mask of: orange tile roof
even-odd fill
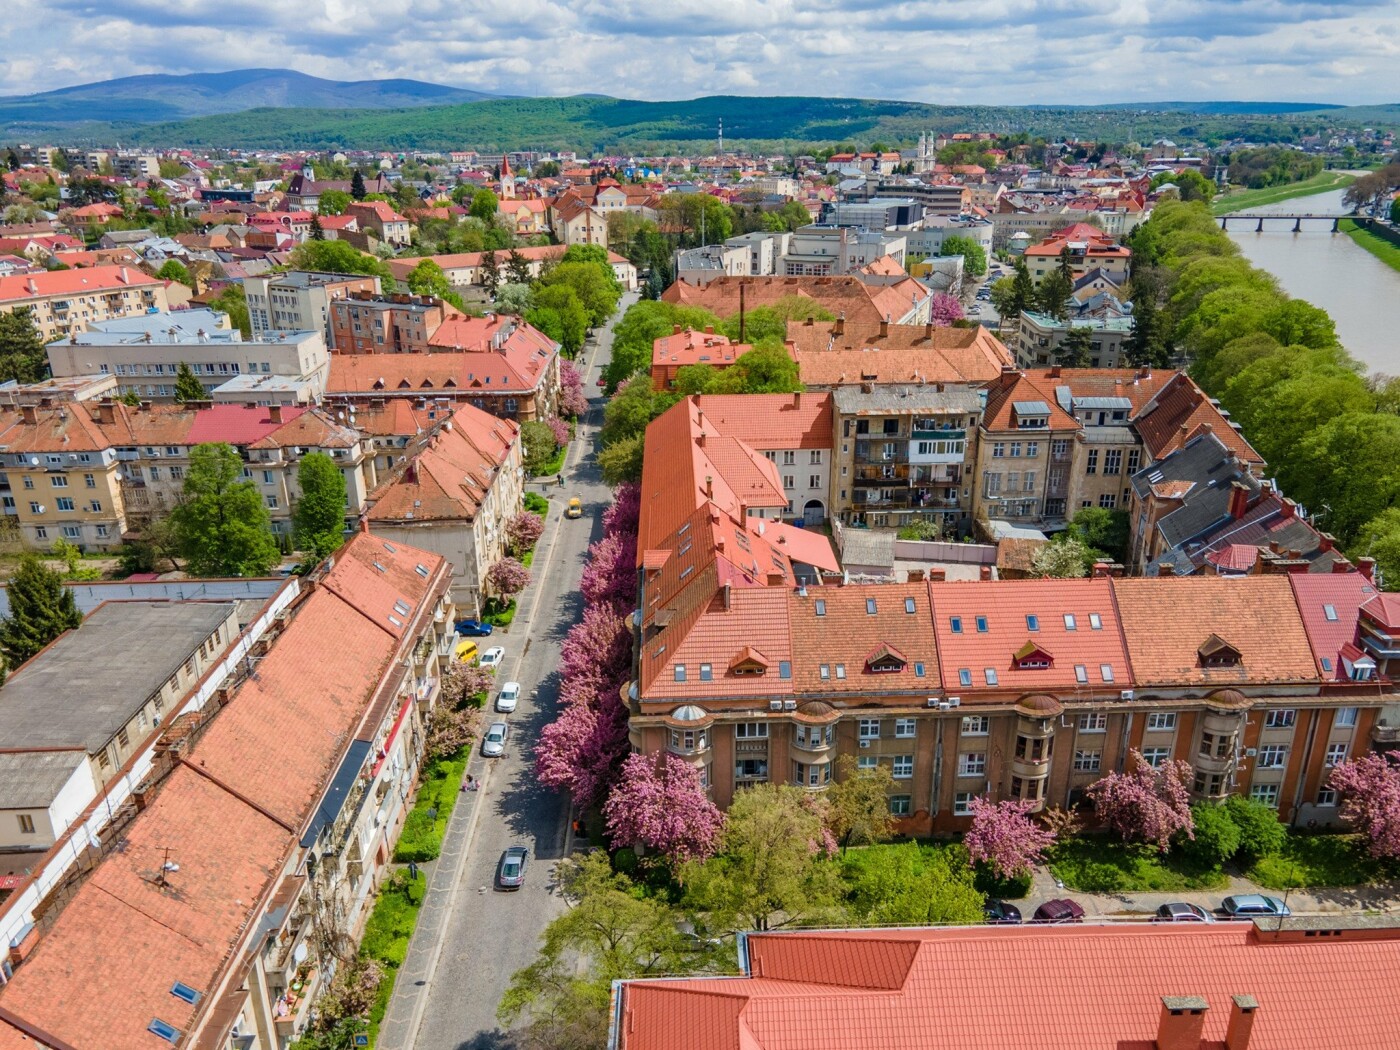
[[[1161,459],[1181,448],[1202,430],[1209,430],[1232,452],[1245,462],[1262,467],[1265,461],[1216,404],[1185,373],[1173,373],[1165,384],[1135,415],[1134,424],[1153,460]]]
[[[402,474],[379,487],[371,495],[366,517],[371,523],[384,522],[463,520],[474,521],[501,469],[510,462],[512,447],[518,442],[519,426],[513,421],[499,418],[466,404],[453,413],[451,429],[439,429]]]
[[[652,367],[670,366],[677,367],[702,363],[710,363],[717,366],[732,364],[739,356],[752,348],[750,344],[734,343],[724,335],[711,332],[699,332],[686,329],[679,333],[660,337],[653,342]]]
[[[163,285],[161,281],[134,267],[108,265],[0,277],[0,302],[13,302],[61,294],[76,295],[117,289]]]
[[[1202,576],[1113,580],[1113,584],[1135,679],[1144,686],[1312,683],[1318,680],[1306,633],[1287,578],[1279,575],[1253,575],[1240,577]],[[1213,634],[1240,653],[1239,667],[1202,667],[1199,650]]]
[[[505,394],[534,392],[549,373],[551,359],[555,356],[554,344],[543,335],[519,339],[512,337],[504,351],[411,353],[394,354],[332,355],[326,392],[331,395],[370,397],[383,397],[406,393],[430,397],[438,392],[465,391]]]
[[[1359,572],[1328,573],[1290,573],[1285,576],[1292,587],[1320,676],[1325,681],[1335,681],[1346,676],[1338,655],[1344,647],[1357,641],[1359,609],[1378,593],[1371,579]],[[1250,547],[1250,554],[1257,557],[1257,548]],[[1322,665],[1324,658],[1328,663],[1327,668]]]
[[[1119,691],[1132,687],[1132,671],[1109,579],[1096,578],[1068,580],[1040,579],[989,581],[929,582],[927,586],[932,599],[940,672],[948,693],[961,696],[965,704],[981,697],[1000,698],[1044,691],[1066,698],[1117,698]],[[1051,658],[1049,668],[1020,667],[1017,654],[1029,641]],[[986,679],[989,668],[996,678],[995,685]]]
[[[697,407],[722,433],[731,436],[760,451],[797,449],[810,450],[831,449],[834,441],[832,398],[828,393],[803,393],[799,394],[766,394],[700,395],[695,400]]]
[[[1389,992],[1400,971],[1395,929],[1305,940],[1297,933],[1276,940],[1248,923],[1179,925],[1131,924],[952,928],[750,934],[746,939],[749,973],[745,977],[628,981],[623,984],[617,1035],[619,1050],[686,1050],[725,1046],[741,1050],[804,1050],[817,1042],[841,1050],[919,1050],[972,1046],[982,1050],[1151,1050],[1156,1046],[1163,996],[1201,995],[1207,1003],[1201,1047],[1222,1047],[1235,995],[1250,995],[1258,1002],[1248,1050],[1287,1050],[1324,1045],[1359,1050],[1391,1050],[1400,1024],[1400,1007]]]
[[[995,336],[982,327],[967,329],[893,324],[882,327],[878,322],[853,322],[849,319],[840,325],[829,323],[789,322],[786,340],[795,346],[802,380],[808,386],[831,386],[872,381],[884,383],[935,382],[984,384],[992,381],[1014,363],[1010,351]]]
[[[914,295],[921,299],[927,296],[927,290],[911,278],[894,285],[865,284],[858,277],[849,275],[821,277],[735,277],[726,275],[715,278],[700,288],[681,280],[671,285],[661,296],[666,301],[705,308],[721,317],[727,317],[739,311],[739,289],[741,282],[745,290],[745,305],[749,309],[771,304],[782,298],[796,296],[812,299],[837,316],[844,313],[848,321],[878,322],[888,315],[898,318],[906,315],[912,307]]]
[[[846,693],[868,696],[883,693],[936,693],[941,687],[927,584],[919,583],[808,588],[805,597],[792,592],[788,598],[794,649],[794,686],[796,691],[826,695]],[[898,670],[874,671],[867,662],[879,646],[892,647],[904,661]]]

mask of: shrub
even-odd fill
[[[549,503],[548,498],[533,492],[526,492],[523,498],[523,505],[525,510],[542,516],[547,514],[549,507]]]
[[[1240,847],[1241,836],[1239,828],[1226,807],[1206,802],[1199,802],[1192,806],[1195,835],[1194,841],[1188,840],[1181,842],[1181,846],[1188,855],[1202,863],[1213,866],[1221,866],[1235,856]]]
[[[1276,811],[1263,803],[1240,796],[1232,796],[1224,805],[1239,832],[1239,852],[1249,858],[1260,858],[1280,851],[1284,846],[1287,836],[1286,827],[1278,820]]]
[[[410,861],[423,862],[435,859],[439,856],[447,824],[456,801],[462,776],[466,766],[469,749],[464,749],[457,756],[432,762],[425,770],[414,807],[407,816],[394,855],[395,862],[406,863]]]
[[[638,866],[638,859],[634,850],[629,847],[624,847],[616,851],[612,858],[614,870],[621,874],[632,876]]]

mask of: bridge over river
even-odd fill
[[[1230,221],[1234,221],[1237,228],[1253,222],[1255,232],[1265,232],[1266,229],[1279,230],[1283,228],[1281,223],[1292,222],[1292,232],[1299,233],[1304,232],[1304,223],[1308,223],[1310,228],[1316,230],[1320,229],[1319,223],[1329,223],[1331,232],[1339,232],[1339,220],[1346,218],[1355,218],[1350,214],[1302,213],[1287,214],[1283,213],[1252,213],[1248,211],[1218,216],[1222,230],[1228,230]]]

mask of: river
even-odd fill
[[[1305,224],[1306,232],[1293,234],[1284,223],[1275,223],[1259,234],[1244,220],[1231,215],[1228,233],[1254,265],[1275,275],[1285,292],[1326,310],[1334,320],[1340,342],[1371,371],[1400,375],[1400,274],[1369,253],[1344,234],[1332,234],[1320,223]],[[1342,202],[1342,189],[1252,208],[1238,215],[1279,214],[1338,214],[1350,211]]]

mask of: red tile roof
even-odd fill
[[[428,397],[439,391],[475,391],[500,394],[521,394],[537,390],[547,375],[557,350],[551,339],[524,325],[509,338],[503,351],[410,353],[394,354],[332,355],[326,393],[331,395],[381,397],[403,392]]]
[[[114,289],[158,286],[164,283],[134,267],[114,266],[94,266],[75,269],[0,277],[0,302],[11,302],[62,294],[77,295]]]
[[[866,284],[858,277],[850,275],[819,277],[736,277],[718,276],[700,288],[683,281],[674,282],[662,295],[665,301],[706,308],[720,317],[727,317],[739,311],[739,286],[743,284],[747,309],[770,305],[780,299],[795,296],[812,299],[835,315],[845,314],[847,320],[877,323],[889,316],[896,320],[908,314],[915,302],[928,296],[928,290],[911,278],[890,285]]]
[[[1207,1002],[1202,1047],[1222,1047],[1235,995],[1251,995],[1258,1003],[1248,1050],[1287,1050],[1326,1045],[1357,1050],[1391,1050],[1400,1021],[1400,1008],[1389,991],[1400,973],[1395,929],[1306,940],[1294,933],[1277,940],[1242,922],[1211,925],[1080,925],[750,934],[746,939],[749,976],[624,982],[617,1035],[619,1050],[688,1050],[723,1046],[743,1050],[803,1050],[817,1044],[848,1050],[925,1050],[972,1046],[982,1050],[1152,1050],[1156,1045],[1163,996],[1202,996]]]
[[[450,429],[439,429],[406,470],[371,493],[367,518],[371,523],[384,522],[463,520],[473,522],[501,470],[510,463],[512,448],[518,443],[519,427],[514,421],[499,418],[466,404],[453,413]]]
[[[1286,576],[1292,588],[1320,677],[1325,681],[1334,681],[1345,677],[1339,656],[1343,648],[1356,642],[1360,607],[1377,594],[1374,583],[1360,572],[1340,573],[1291,573]],[[1257,549],[1250,547],[1251,554],[1257,553]],[[1323,659],[1330,665],[1323,667]]]
[[[809,386],[831,386],[871,381],[885,383],[986,383],[997,379],[1014,362],[1011,353],[995,336],[982,327],[967,329],[852,321],[848,319],[840,324],[789,322],[786,339],[796,348],[802,381]]]
[[[1182,447],[1201,430],[1208,429],[1232,452],[1247,463],[1262,467],[1264,460],[1216,404],[1185,373],[1171,373],[1167,383],[1140,408],[1135,407],[1134,425],[1153,460],[1161,459]]]
[[[262,439],[309,410],[301,406],[284,406],[281,410],[281,421],[274,421],[268,407],[227,404],[220,404],[196,412],[185,438],[190,444],[224,442],[234,445],[249,445]]]
[[[931,693],[939,691],[940,683],[927,584],[919,583],[809,588],[805,597],[794,593],[788,598],[794,649],[794,684],[797,692],[828,694]],[[903,663],[896,670],[875,671],[869,665],[869,656],[882,646],[894,649]]]

